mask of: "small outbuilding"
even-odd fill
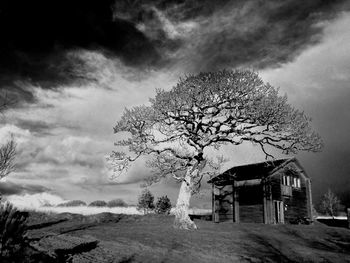
[[[207,182],[212,184],[212,198],[213,222],[223,222],[223,221],[272,224],[297,222],[302,219],[312,220],[312,210],[311,181],[305,171],[296,158],[282,159],[234,167],[215,177],[212,178]]]

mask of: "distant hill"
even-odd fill
[[[56,206],[60,207],[71,207],[80,206],[84,206],[88,205],[83,201],[79,200],[73,200],[63,203],[60,204]]]

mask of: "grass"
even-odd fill
[[[313,225],[275,225],[222,223],[216,224],[209,221],[195,220],[200,230],[194,231],[177,230],[172,227],[173,217],[161,215],[116,215],[105,213],[104,214],[85,217],[80,215],[58,215],[62,217],[69,217],[69,220],[56,223],[40,229],[33,228],[31,235],[35,236],[39,235],[37,231],[60,234],[67,234],[81,238],[88,236],[99,240],[98,246],[94,249],[74,256],[77,260],[72,262],[205,262],[350,262],[350,230],[344,228],[330,227],[317,222]],[[54,219],[56,215],[50,215]]]

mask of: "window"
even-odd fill
[[[296,188],[300,188],[300,179],[295,177],[293,177],[292,180],[292,186]]]
[[[282,178],[282,184],[285,185],[289,186],[290,184],[290,177],[285,175],[283,175]]]
[[[283,175],[282,178],[282,184],[287,186],[291,186],[295,188],[299,188],[301,187],[301,183],[299,178],[292,176]]]
[[[291,177],[290,176],[286,176],[287,180],[287,181],[286,185],[289,186],[291,185]]]

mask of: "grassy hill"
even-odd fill
[[[31,218],[29,236],[32,240],[32,247],[42,252],[49,248],[52,260],[64,260],[70,262],[208,262],[350,262],[350,230],[343,228],[329,227],[316,222],[313,226],[301,225],[279,225],[216,223],[208,221],[196,220],[199,231],[189,231],[177,230],[172,227],[173,216],[149,215],[145,216],[133,215],[118,215],[107,213],[91,216],[72,215],[74,214],[46,215],[35,214]]]

